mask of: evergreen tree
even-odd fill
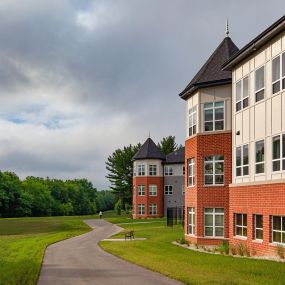
[[[179,147],[175,141],[175,136],[166,136],[168,137],[164,137],[157,145],[161,152],[165,154],[165,155],[177,150],[183,147],[181,146],[183,145],[179,145]]]

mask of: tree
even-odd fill
[[[111,188],[118,198],[122,200],[122,204],[128,203],[131,204],[132,200],[132,190],[133,168],[133,164],[132,159],[135,154],[141,146],[140,144],[134,146],[130,145],[122,149],[118,149],[113,152],[113,154],[108,157],[106,164],[106,168],[108,172],[106,178],[108,178],[111,184]]]
[[[122,206],[122,202],[120,198],[116,203],[115,206],[115,211],[117,215],[121,215]]]
[[[169,137],[164,137],[157,145],[159,149],[160,149],[162,153],[167,154],[168,154],[181,148],[182,148],[182,145],[179,145],[179,147],[175,141],[175,136],[167,136]]]

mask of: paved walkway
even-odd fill
[[[49,246],[46,251],[40,276],[38,285],[97,285],[128,285],[132,284],[139,285],[181,285],[182,283],[172,280],[166,277],[120,259],[102,250],[97,243],[101,240],[109,237],[121,231],[120,227],[109,223],[103,220],[87,220],[86,223],[94,229],[90,232]]]

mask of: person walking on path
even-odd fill
[[[103,215],[101,210],[99,213],[100,220],[101,218],[102,220],[102,215]]]

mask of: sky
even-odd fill
[[[60,0],[0,0],[0,171],[13,171],[23,179],[27,176],[35,176],[66,179],[87,178],[99,189],[106,189],[110,185],[106,177],[105,160],[116,149],[131,144],[143,143],[150,133],[155,143],[169,135],[175,135],[177,142],[183,144],[185,133],[185,102],[177,96],[185,87],[214,50],[224,38],[226,18],[229,19],[230,36],[238,47],[242,47],[284,14],[285,10],[285,0],[253,0],[249,1],[193,0]]]

